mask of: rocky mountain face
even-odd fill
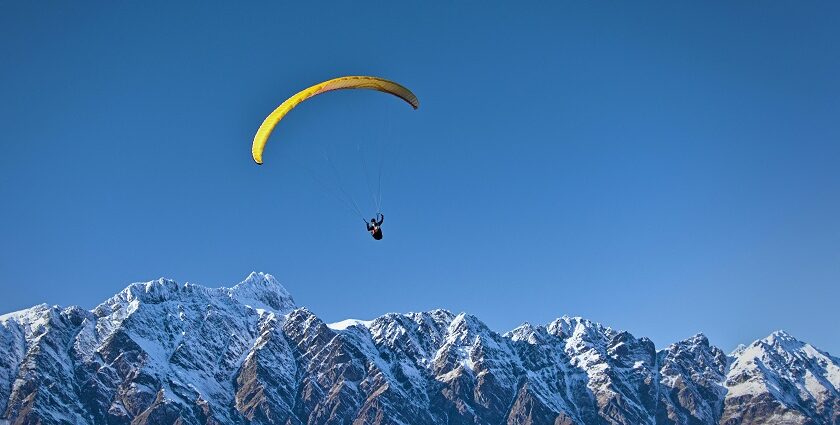
[[[370,321],[350,320],[328,325],[304,308],[298,308],[287,291],[270,275],[254,273],[233,288],[212,289],[163,279],[131,285],[90,312],[77,307],[38,306],[0,317],[0,423],[40,424],[444,424],[840,424],[840,360],[780,331],[726,355],[701,334],[658,350],[651,341],[576,317],[562,317],[544,326],[523,325],[505,334],[497,334],[473,316],[440,310],[419,313],[389,314]]]

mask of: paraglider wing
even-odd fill
[[[286,114],[303,101],[319,94],[331,91],[345,89],[370,89],[392,94],[402,99],[416,109],[420,106],[416,96],[407,88],[394,82],[380,78],[367,76],[347,76],[333,79],[312,86],[299,92],[285,101],[270,114],[265,119],[259,128],[254,138],[252,148],[252,157],[257,164],[262,164],[262,155],[268,139],[274,128]]]

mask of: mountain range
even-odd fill
[[[0,317],[0,423],[29,424],[543,424],[840,424],[840,360],[780,330],[727,354],[700,334],[659,349],[652,341],[578,317],[561,317],[545,325],[524,324],[501,335],[472,315],[441,310],[385,315],[370,321],[350,320],[329,324],[296,303],[283,286],[269,274],[253,273],[232,288],[211,288],[164,279],[132,284],[93,309],[40,305]]]

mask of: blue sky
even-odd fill
[[[339,2],[318,7],[296,2],[57,3],[7,2],[0,7],[0,137],[0,312],[42,303],[92,307],[131,282],[166,277],[213,286],[234,284],[254,269],[275,274],[302,304],[329,321],[440,307],[473,313],[501,332],[524,322],[545,323],[563,314],[580,315],[654,340],[660,347],[702,331],[726,351],[780,328],[833,353],[840,353],[837,311],[840,294],[840,55],[840,6],[835,2],[662,2],[561,2],[523,7],[510,2],[408,5]],[[422,107],[415,112],[394,98],[371,92],[332,93],[312,100],[289,114],[270,140],[262,168],[250,160],[250,143],[260,120],[286,97],[309,84],[348,73],[376,75],[400,81],[418,94]],[[361,223],[307,172],[329,179],[322,153],[330,151],[348,189],[365,202],[365,179],[358,174],[361,151],[386,153],[383,184],[384,241],[372,241]]]

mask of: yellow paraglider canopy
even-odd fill
[[[269,137],[275,127],[284,116],[301,102],[314,96],[331,91],[345,89],[370,89],[392,94],[402,99],[408,103],[416,110],[419,106],[419,102],[417,98],[409,89],[395,82],[380,78],[368,76],[347,76],[333,79],[317,84],[303,90],[286,100],[269,115],[265,119],[257,131],[253,141],[252,150],[253,160],[258,164],[262,164],[262,155]]]

